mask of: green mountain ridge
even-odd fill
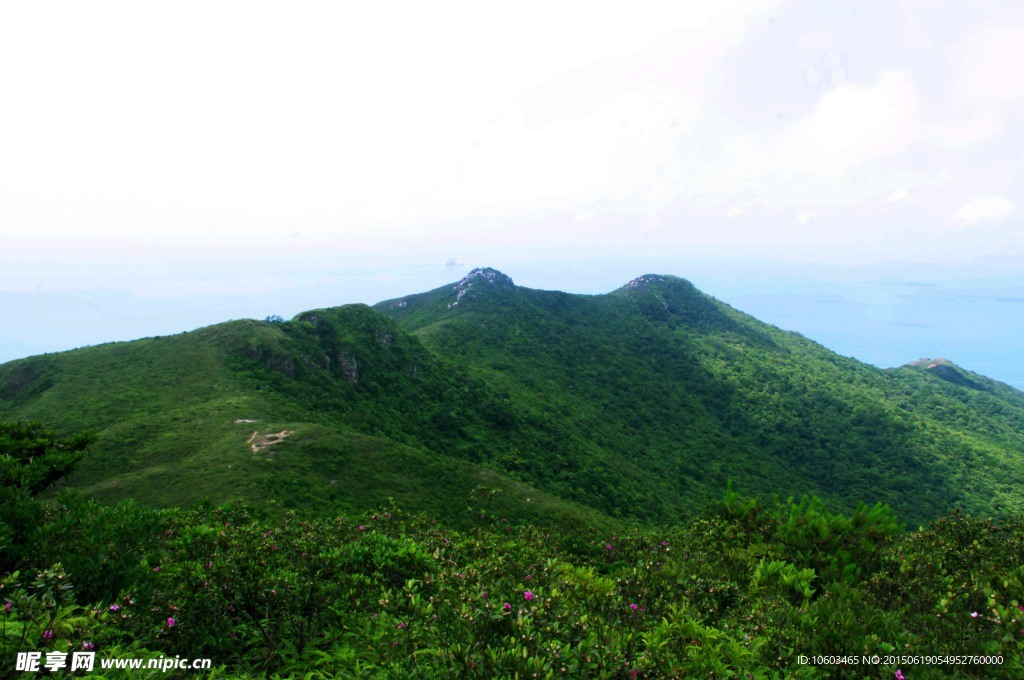
[[[106,501],[132,497],[156,506],[185,505],[204,497],[219,502],[235,498],[340,512],[395,498],[406,510],[431,512],[458,525],[484,510],[515,518],[600,523],[676,521],[720,496],[729,478],[745,493],[762,496],[816,494],[838,509],[882,501],[909,523],[925,522],[956,506],[982,514],[1024,510],[1024,393],[941,359],[884,370],[836,354],[804,337],[769,326],[702,293],[684,278],[646,274],[605,295],[580,295],[518,287],[503,273],[484,267],[442,288],[378,303],[310,310],[286,322],[231,321],[179,335],[103,345],[0,364],[0,420],[39,419],[66,433],[93,428],[100,438],[68,483]]]

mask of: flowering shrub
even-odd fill
[[[815,500],[767,509],[733,497],[733,508],[719,506],[681,526],[618,532],[614,538],[583,529],[524,526],[497,520],[466,532],[453,532],[431,518],[408,516],[391,507],[356,518],[304,519],[287,512],[276,518],[257,517],[243,507],[164,512],[156,520],[130,512],[109,512],[112,536],[146,526],[134,549],[120,553],[129,575],[116,595],[99,597],[74,581],[96,575],[88,565],[75,574],[59,568],[10,573],[3,579],[3,651],[86,649],[104,656],[207,655],[219,666],[210,677],[552,677],[864,677],[864,667],[800,665],[798,655],[972,654],[1003,655],[1003,665],[970,668],[972,675],[1009,678],[1024,673],[1024,520],[969,518],[955,513],[920,531],[897,536],[886,514],[829,515]],[[953,673],[958,669],[902,665],[870,670],[887,676]],[[52,518],[63,526],[83,526],[88,505],[70,505]],[[90,544],[89,532],[69,531],[55,544],[75,551],[75,540]],[[815,534],[822,554],[809,550]]]

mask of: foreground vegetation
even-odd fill
[[[71,469],[90,440],[58,438],[36,423],[0,424],[3,633],[3,669],[10,673],[16,651],[94,650],[99,658],[161,656],[210,657],[214,666],[208,677],[559,677],[623,678],[706,677],[932,677],[961,676],[1022,677],[1024,668],[1024,517],[972,518],[955,511],[917,531],[905,532],[884,504],[833,515],[814,497],[764,505],[732,493],[697,516],[674,526],[637,528],[613,535],[581,524],[525,524],[490,513],[488,492],[474,495],[480,508],[475,527],[453,530],[442,516],[407,515],[391,505],[365,514],[326,517],[286,510],[255,511],[238,505],[161,511],[126,503],[107,506],[66,491],[53,500],[39,500],[37,493]],[[1000,657],[1001,665],[946,665],[913,662],[922,655]]]

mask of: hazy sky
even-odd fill
[[[1024,7],[1015,2],[673,2],[368,3],[140,2],[3,3],[0,7],[0,305],[0,361],[43,348],[69,347],[104,338],[76,332],[75,303],[114,340],[146,334],[138,309],[175,310],[176,330],[251,313],[239,300],[294,300],[295,311],[317,304],[369,301],[423,289],[366,291],[367,283],[402,283],[401,267],[434,267],[438,280],[451,280],[444,262],[497,266],[527,284],[516,270],[608,260],[642,274],[654,258],[728,263],[758,259],[798,270],[811,263],[857,268],[888,262],[974,270],[999,291],[1002,277],[1024,273],[1021,173],[1024,166]],[[353,283],[343,271],[380,272]],[[568,278],[558,289],[581,290]]]

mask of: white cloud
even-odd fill
[[[978,25],[969,27],[959,45],[951,51],[950,59],[956,66],[948,104],[950,108],[948,114],[929,123],[924,130],[924,138],[933,145],[952,150],[966,148],[991,140],[1003,132],[1008,117],[1024,115],[1024,75],[1020,65],[1024,63],[1024,26],[1019,21],[1014,25]]]
[[[954,221],[963,226],[968,226],[987,221],[1001,219],[1009,216],[1013,211],[1013,205],[1009,199],[998,195],[972,195],[968,201],[957,212],[953,217]]]
[[[816,216],[814,212],[807,210],[801,210],[796,215],[793,221],[794,224],[798,226],[807,226],[814,223]]]
[[[964,149],[985,141],[997,135],[1003,127],[1002,114],[997,108],[980,108],[972,105],[957,108],[945,118],[936,119],[922,126],[921,138],[931,145],[946,150],[955,150]]]
[[[887,203],[898,204],[907,204],[911,200],[909,192],[906,189],[900,188],[895,190],[885,199]]]
[[[70,4],[59,22],[44,10],[0,8],[0,63],[23,63],[27,67],[0,71],[0,89],[15,106],[0,107],[0,192],[0,221],[12,211],[72,211],[117,242],[193,244],[198,236],[222,246],[256,234],[268,242],[313,216],[352,236],[367,222],[428,220],[514,213],[528,215],[592,205],[596,194],[662,206],[674,198],[672,135],[685,134],[716,94],[723,57],[743,41],[752,20],[773,6],[776,0],[742,0],[704,5],[653,0],[628,9],[596,8],[588,2],[547,3],[526,1],[502,11],[463,1],[389,6],[309,3],[283,13],[265,5],[182,3],[172,12],[129,3],[99,11]],[[142,225],[142,216],[175,228],[132,233],[111,226],[111,219]],[[66,227],[50,221],[43,237],[67,238]]]
[[[772,0],[734,0],[726,4],[651,2],[640,11],[526,1],[496,17],[472,2],[409,7],[397,22],[392,8],[310,3],[290,12],[273,12],[263,4],[206,7],[184,1],[176,11],[149,10],[132,2],[106,12],[69,4],[63,20],[24,4],[17,14],[0,3],[0,60],[25,66],[0,72],[0,90],[16,105],[0,108],[0,230],[17,234],[18,244],[0,232],[0,271],[5,251],[30,262],[44,253],[124,260],[123,252],[280,252],[397,258],[396,251],[443,258],[470,246],[479,251],[536,236],[567,252],[607,250],[631,228],[652,248],[693,235],[694,216],[727,226],[701,238],[786,245],[801,242],[821,214],[813,245],[853,241],[849,220],[859,219],[856,233],[885,241],[897,229],[949,229],[999,213],[996,203],[954,210],[943,198],[953,184],[1019,201],[1002,182],[1014,172],[1015,131],[1006,123],[1021,99],[1024,36],[1011,20],[981,25],[963,8],[863,6],[856,22],[842,10],[813,12]],[[812,89],[804,76],[809,66],[818,77]]]
[[[975,27],[967,33],[957,61],[958,70],[953,92],[955,102],[981,107],[1024,99],[1024,79],[1021,74],[1021,66],[1024,62],[1024,25]]]
[[[868,161],[898,153],[913,139],[919,106],[919,99],[913,79],[907,72],[887,71],[873,85],[865,86],[847,83],[824,93],[812,113],[796,122],[788,132],[777,152],[783,159],[810,169],[814,167],[845,169]]]
[[[803,207],[803,214],[843,206],[855,206],[877,201],[879,193],[909,181],[935,181],[912,171],[887,172],[886,167],[917,142],[922,98],[911,74],[890,69],[866,84],[846,83],[818,93],[807,114],[786,125],[763,128],[740,128],[717,122],[700,127],[700,137],[723,140],[716,143],[717,156],[725,161],[697,158],[686,169],[682,184],[693,189],[683,195],[687,203],[706,213],[722,215],[731,206],[742,205],[746,211],[790,213]],[[811,218],[805,215],[799,222],[783,221],[786,226],[806,226]],[[908,194],[916,185],[912,183],[902,189]]]

